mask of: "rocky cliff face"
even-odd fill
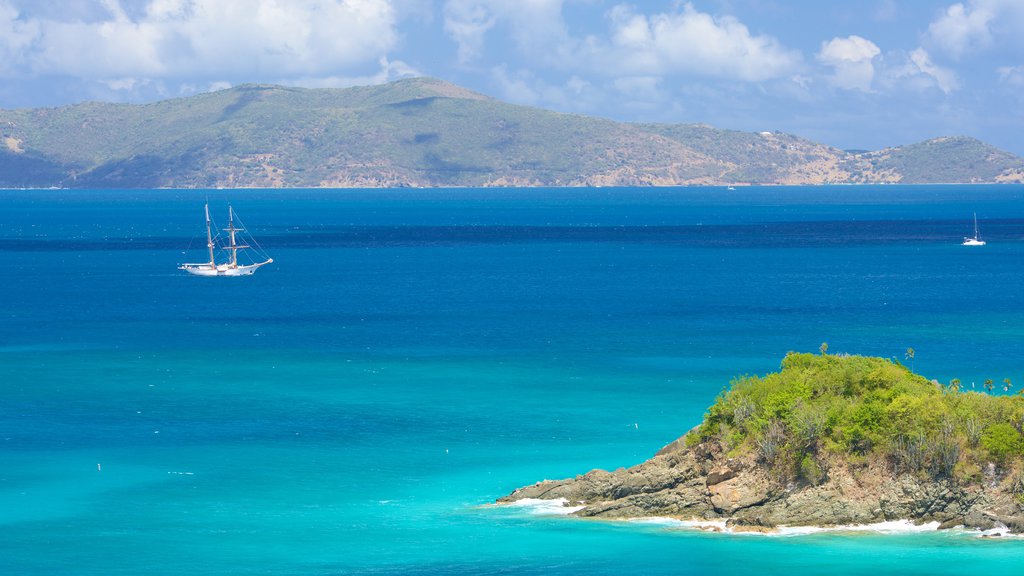
[[[916,523],[939,522],[942,528],[963,527],[985,530],[1004,526],[1014,533],[1024,533],[1024,506],[1014,497],[1010,479],[999,479],[991,469],[983,481],[969,486],[951,479],[925,479],[913,474],[892,474],[882,465],[854,465],[838,459],[828,462],[827,472],[818,485],[800,484],[776,478],[771,469],[752,456],[730,459],[716,442],[706,442],[687,448],[681,438],[659,451],[653,458],[637,466],[612,472],[596,470],[571,479],[546,481],[518,489],[498,502],[510,502],[526,498],[566,500],[566,504],[584,507],[573,514],[578,516],[612,519],[666,517],[684,520],[724,520],[736,530],[768,530],[780,526],[834,526],[870,524],[895,520],[909,520]]]

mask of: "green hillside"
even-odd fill
[[[722,523],[715,530],[773,532],[782,527],[864,527],[889,522],[933,523],[937,529],[965,528],[1024,534],[1024,396],[1009,393],[1015,389],[1010,380],[986,380],[979,391],[963,391],[957,379],[945,385],[921,376],[892,359],[828,353],[823,343],[820,354],[788,353],[779,372],[735,379],[706,412],[703,422],[641,464],[612,471],[595,470],[560,480],[545,480],[521,487],[497,502],[510,504],[527,498],[560,501],[572,515],[591,518],[624,519],[661,517]]]
[[[916,374],[890,359],[826,354],[818,355],[789,353],[783,361],[781,371],[763,377],[747,377],[736,380],[712,405],[700,427],[687,436],[691,444],[717,438],[736,455],[755,451],[764,461],[789,474],[816,483],[821,475],[821,466],[833,457],[877,460],[899,471],[937,476],[955,476],[965,480],[978,481],[988,461],[1010,469],[1019,469],[1024,455],[1024,397],[962,391],[957,379],[945,386]],[[1008,379],[998,384],[1007,390],[1013,386]],[[983,387],[993,391],[997,385],[990,380]]]
[[[1022,159],[972,138],[962,137],[942,137],[916,144],[856,155],[860,170],[863,174],[889,173],[900,176],[898,182],[931,183],[970,182],[993,182],[1012,179],[1014,165],[1019,176]]]
[[[785,134],[730,131],[695,125],[646,125],[622,123],[507,104],[435,79],[417,78],[376,86],[341,89],[305,89],[249,84],[222,91],[142,105],[90,103],[47,109],[0,111],[0,187],[274,187],[525,186],[745,184],[811,184],[833,182],[971,182],[1024,181],[1022,159],[967,138],[947,139],[878,152],[852,154]]]

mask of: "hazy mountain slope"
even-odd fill
[[[846,180],[849,174],[838,167],[845,157],[843,151],[794,136],[777,132],[763,132],[757,133],[718,129],[704,125],[650,125],[646,129],[660,133],[704,154],[728,163],[730,168],[718,177],[721,182],[738,183],[816,184]]]
[[[885,181],[925,183],[1016,181],[1021,181],[1021,158],[972,138],[962,137],[942,137],[911,145],[858,154],[854,163],[853,174],[867,181]]]
[[[253,85],[143,105],[86,103],[58,108],[0,112],[0,186],[135,187],[231,187],[583,185],[788,184],[839,182],[979,182],[1024,180],[1022,159],[968,138],[941,139],[906,147],[855,155],[783,133],[747,133],[694,125],[651,125],[629,124],[508,104],[438,80],[419,78],[377,86],[342,89],[306,89]]]

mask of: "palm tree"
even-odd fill
[[[949,387],[952,391],[957,392],[959,392],[961,386],[961,382],[959,378],[955,378],[951,380]]]
[[[912,348],[908,347],[905,354],[905,358],[911,361],[912,365],[912,373],[914,370],[914,362],[913,362],[915,355],[915,350]]]
[[[1012,384],[1010,378],[1004,378],[1003,380],[1004,384],[1003,388],[1004,392],[1008,392],[1012,387]]]
[[[828,343],[827,342],[823,342],[820,347],[820,352],[823,356],[827,354],[828,347]]]
[[[991,379],[986,379],[984,383],[984,386],[987,391],[991,393],[993,391],[994,385],[993,380]]]

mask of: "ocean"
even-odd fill
[[[700,422],[704,410],[734,376],[774,372],[787,351],[828,351],[892,357],[941,382],[959,377],[967,390],[989,378],[1024,385],[1024,186],[835,186],[813,187],[391,190],[0,190],[0,574],[295,574],[914,574],[1015,573],[1024,557],[1024,540],[983,539],[964,532],[846,533],[762,536],[699,532],[660,523],[597,522],[544,514],[542,509],[489,505],[522,484],[638,464]],[[203,203],[222,226],[230,203],[275,262],[247,278],[200,278],[175,269],[180,262],[203,260]],[[964,247],[976,212],[985,247]]]

